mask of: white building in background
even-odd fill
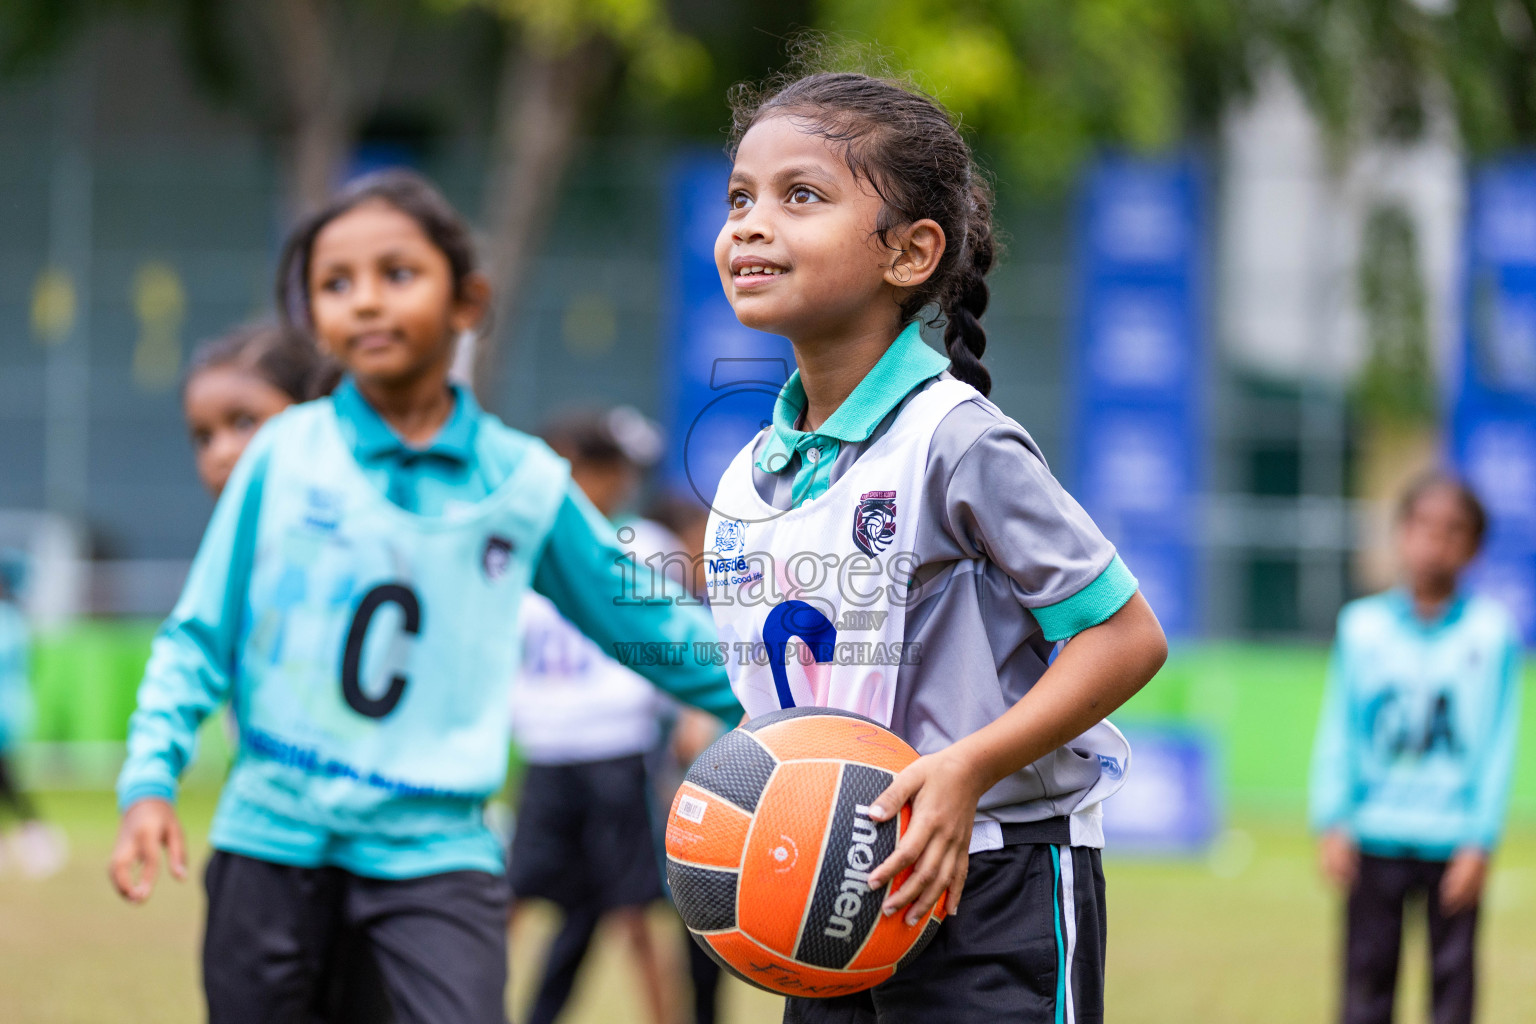
[[[1395,201],[1409,212],[1415,225],[1428,302],[1432,337],[1442,366],[1447,364],[1456,334],[1465,185],[1463,157],[1449,117],[1432,115],[1424,138],[1410,145],[1363,145],[1344,162],[1332,161],[1320,128],[1291,79],[1277,69],[1264,76],[1251,103],[1228,118],[1223,134],[1217,246],[1219,313],[1217,332],[1226,358],[1256,374],[1291,381],[1315,380],[1341,386],[1361,366],[1366,355],[1365,329],[1358,298],[1358,263],[1364,225],[1373,207]]]
[[[1457,350],[1462,227],[1466,200],[1464,160],[1448,113],[1432,112],[1423,138],[1411,144],[1367,144],[1338,157],[1290,76],[1276,67],[1261,79],[1251,102],[1228,116],[1220,140],[1215,240],[1215,357],[1230,374],[1299,393],[1299,409],[1291,416],[1269,421],[1251,405],[1236,403],[1227,416],[1213,417],[1215,458],[1228,464],[1216,472],[1207,535],[1212,538],[1208,598],[1212,627],[1220,633],[1244,624],[1222,618],[1251,603],[1253,586],[1242,579],[1254,557],[1290,560],[1296,565],[1297,626],[1311,634],[1325,634],[1352,585],[1373,589],[1391,581],[1390,501],[1352,501],[1351,494],[1388,495],[1438,455],[1435,438],[1368,439],[1353,468],[1346,459],[1347,421],[1343,397],[1370,352],[1360,292],[1360,259],[1367,222],[1375,208],[1396,204],[1413,222],[1434,363],[1448,369]],[[1240,464],[1248,451],[1278,444],[1295,445],[1298,496],[1255,496]]]

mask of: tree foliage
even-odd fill
[[[1274,41],[1340,150],[1363,139],[1411,140],[1429,127],[1428,112],[1442,103],[1453,114],[1455,127],[1468,150],[1477,157],[1536,144],[1536,0],[1296,0],[1274,24]]]
[[[1358,410],[1370,421],[1403,426],[1433,423],[1438,408],[1429,331],[1428,301],[1412,215],[1400,203],[1387,202],[1374,206],[1366,220],[1357,280],[1367,334],[1368,355],[1352,396]]]
[[[973,126],[1006,144],[1019,171],[1038,183],[1063,183],[1094,147],[1109,144],[1149,153],[1211,128],[1229,104],[1249,91],[1268,27],[1259,5],[1249,0],[896,0],[820,0],[820,24],[828,30],[878,42],[898,65],[914,70],[917,79]]]
[[[0,4],[0,75],[9,77],[44,72],[97,18],[117,13],[167,21],[175,26],[185,63],[199,83],[213,95],[227,99],[235,88],[234,64],[222,29],[220,4],[206,0],[3,0]]]
[[[490,11],[521,37],[524,52],[559,56],[599,39],[612,46],[623,56],[626,67],[645,86],[667,94],[686,90],[699,82],[709,67],[709,55],[697,40],[676,30],[662,0],[428,0],[430,5],[449,12],[477,8]]]

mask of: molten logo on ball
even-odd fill
[[[834,913],[824,931],[825,935],[847,942],[851,935],[854,920],[862,908],[862,897],[871,891],[867,883],[869,872],[874,865],[873,845],[876,839],[876,829],[869,817],[869,807],[857,804],[855,820],[846,859],[849,866],[845,870],[838,894],[834,902]]]

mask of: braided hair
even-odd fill
[[[894,79],[847,72],[819,72],[777,83],[763,90],[741,85],[732,91],[733,118],[728,152],[733,158],[743,136],[754,125],[772,116],[788,116],[799,129],[820,136],[838,148],[854,176],[868,182],[883,203],[874,234],[892,252],[901,248],[891,243],[892,232],[919,219],[932,219],[943,229],[947,245],[934,273],[922,284],[909,289],[899,308],[903,326],[915,321],[930,304],[939,308],[928,326],[944,325],[944,340],[953,375],[987,395],[992,380],[981,360],[987,339],[980,321],[990,299],[985,278],[997,253],[992,221],[993,193],[951,116],[936,100]]]

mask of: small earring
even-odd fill
[[[893,273],[897,278],[898,283],[905,284],[911,279],[911,270],[908,266],[901,264],[895,264],[892,269]]]

